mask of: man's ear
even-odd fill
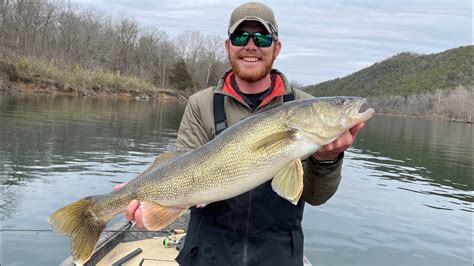
[[[276,59],[279,54],[280,51],[282,47],[282,45],[280,41],[281,40],[277,40],[274,44],[274,60]]]
[[[228,55],[229,53],[229,51],[230,41],[231,40],[227,39],[225,41],[225,48]]]

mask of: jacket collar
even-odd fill
[[[273,68],[272,72],[276,74],[275,79],[274,87],[271,93],[264,98],[261,103],[257,109],[268,104],[274,99],[282,96],[288,94],[293,93],[287,80],[285,76],[279,71]],[[234,74],[232,70],[229,70],[221,77],[217,85],[214,89],[214,93],[218,93],[226,95],[232,97],[243,105],[249,108],[243,99],[242,96],[237,93],[234,89],[232,85],[231,78]]]

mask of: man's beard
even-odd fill
[[[268,75],[272,69],[274,58],[268,63],[266,63],[264,67],[260,68],[255,71],[251,71],[245,70],[240,67],[236,63],[237,60],[240,60],[235,56],[234,55],[235,62],[228,54],[228,59],[236,76],[241,79],[245,81],[250,83],[252,82],[256,82],[262,79]]]

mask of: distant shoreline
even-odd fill
[[[132,100],[147,100],[157,98],[169,100],[182,101],[186,102],[187,98],[184,96],[170,90],[158,90],[143,92],[138,91],[118,92],[95,92],[94,90],[78,91],[67,92],[61,91],[55,91],[39,89],[32,89],[24,90],[19,88],[13,89],[12,88],[6,89],[2,86],[0,88],[0,92],[4,91],[8,93],[21,94],[36,94],[56,96],[67,96],[90,97],[101,97],[116,98]],[[376,115],[387,116],[417,118],[453,122],[459,122],[471,124],[474,122],[459,120],[449,120],[438,117],[406,115],[402,114],[382,113],[376,112]]]
[[[103,86],[93,83],[78,85],[71,85],[65,82],[60,82],[53,79],[41,77],[39,74],[30,74],[17,71],[16,67],[12,64],[8,64],[0,61],[0,91],[5,91],[9,93],[24,94],[39,94],[57,96],[98,97],[120,98],[134,100],[146,100],[156,98],[164,99],[174,101],[178,101],[187,102],[187,95],[182,94],[175,90],[154,88],[149,90],[147,87],[137,88],[131,88],[125,85],[126,83],[118,83],[118,88],[111,86],[107,88]],[[428,115],[417,115],[390,113],[386,113],[383,102],[377,105],[375,101],[370,104],[376,109],[377,114],[389,116],[412,117],[434,120],[442,120],[447,121],[468,123],[472,124],[473,121],[459,119],[455,117],[444,117]],[[377,113],[377,109],[383,109]]]
[[[41,61],[22,59],[16,64],[23,64],[26,71],[20,71],[14,63],[10,63],[0,60],[0,91],[5,91],[13,93],[31,93],[36,94],[95,97],[114,97],[127,98],[139,100],[144,100],[152,98],[163,98],[180,101],[187,101],[187,95],[181,93],[176,90],[155,88],[153,84],[128,76],[124,76],[110,72],[104,72],[89,70],[85,70],[79,74],[67,69],[67,67],[59,67],[56,65],[47,64]]]
[[[376,115],[387,116],[401,117],[416,118],[420,118],[424,119],[441,121],[452,122],[459,122],[464,123],[473,124],[474,122],[470,121],[460,120],[453,119],[449,120],[441,117],[427,116],[422,116],[408,115],[400,114],[382,113],[377,113],[376,111]]]
[[[92,97],[99,97],[120,98],[134,100],[146,100],[155,98],[187,102],[187,97],[171,90],[159,89],[146,91],[130,90],[108,91],[102,91],[91,89],[81,89],[81,90],[70,88],[64,90],[47,87],[38,86],[30,84],[17,84],[10,82],[8,86],[3,86],[4,81],[0,81],[0,92],[4,91],[5,92],[15,94],[35,94],[40,95],[63,96]]]

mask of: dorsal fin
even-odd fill
[[[141,173],[140,174],[139,176],[145,175],[149,173],[155,169],[160,167],[166,163],[186,153],[187,152],[165,152],[160,154],[155,158],[155,159],[153,163],[147,169]]]

